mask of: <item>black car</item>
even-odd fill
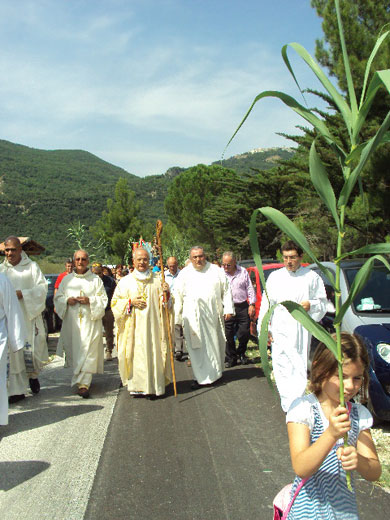
[[[61,327],[61,320],[57,315],[54,310],[54,303],[53,299],[54,295],[54,286],[58,276],[58,274],[44,274],[45,277],[48,283],[48,290],[46,300],[46,307],[43,313],[43,318],[46,323],[47,327],[47,332],[52,333],[57,332]]]

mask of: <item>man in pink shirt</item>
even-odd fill
[[[254,316],[255,310],[256,295],[248,273],[246,269],[237,265],[235,257],[233,252],[228,251],[223,254],[222,261],[222,266],[229,282],[233,297],[235,313],[229,320],[225,321],[226,348],[225,351],[225,368],[229,368],[237,365],[238,360],[245,366],[249,361],[245,354],[250,334],[250,319]],[[236,350],[235,335],[239,343]]]

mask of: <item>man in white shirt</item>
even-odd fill
[[[165,280],[169,285],[170,293],[174,296],[174,286],[180,272],[180,269],[178,269],[178,262],[176,257],[172,256],[167,259],[166,264],[168,269],[164,272]],[[178,361],[182,360],[183,356],[184,339],[183,334],[183,327],[179,324],[175,324],[175,357]]]
[[[307,330],[297,321],[290,314],[283,305],[278,305],[272,314],[269,328],[272,345],[272,361],[275,380],[280,396],[283,410],[287,412],[291,403],[297,398],[304,395],[307,383],[307,368],[308,352],[311,336]],[[258,328],[260,332],[262,320],[271,305],[289,300],[300,304],[313,320],[320,321],[326,312],[327,299],[324,285],[320,277],[309,268],[301,266],[304,251],[290,239],[281,248],[285,267],[271,273],[266,284],[267,291],[263,293],[258,321]]]

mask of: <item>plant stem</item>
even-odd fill
[[[343,357],[341,347],[341,323],[335,324],[337,348],[337,354],[339,382],[340,402],[340,406],[345,407],[343,376]],[[343,251],[343,241],[345,233],[344,227],[345,215],[345,206],[342,206],[340,210],[340,230],[338,234],[337,247],[337,258],[340,257]],[[341,306],[341,299],[340,282],[341,272],[340,263],[336,262],[336,293],[335,302],[336,315],[337,317]],[[348,470],[346,473],[347,488],[352,492],[351,475]],[[344,447],[348,447],[348,433],[344,437]],[[347,167],[344,175],[348,178],[350,171]]]

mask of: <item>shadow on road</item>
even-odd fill
[[[9,416],[9,425],[1,428],[0,439],[7,437],[14,434],[42,427],[51,424],[62,421],[70,417],[97,411],[102,410],[104,406],[96,405],[91,405],[82,404],[66,406],[67,405],[58,406],[54,405],[50,407],[41,407],[37,409],[25,411]]]
[[[223,372],[222,378],[211,385],[205,385],[204,388],[200,388],[195,390],[191,389],[192,379],[177,381],[176,387],[178,396],[190,393],[195,395],[188,397],[185,401],[202,394],[215,390],[219,387],[224,386],[234,381],[247,380],[264,377],[263,371],[259,368],[252,366],[237,366],[236,368],[230,369]],[[173,383],[167,387],[165,395],[159,399],[173,396],[174,394]]]
[[[41,461],[15,461],[9,462],[0,462],[0,490],[8,491],[15,487],[32,478],[38,474],[46,470],[50,467],[49,463]]]

